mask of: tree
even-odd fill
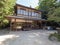
[[[8,15],[12,15],[14,11],[13,12],[14,8],[13,6],[15,5],[15,0],[0,0],[0,26],[5,24],[5,21],[7,23],[8,22],[4,17]]]
[[[38,9],[39,7],[40,6],[36,6],[35,9]]]
[[[51,9],[53,6],[55,9],[55,5],[57,0],[43,0],[41,1],[39,0],[39,8],[38,9],[43,11],[43,17],[44,15],[43,19],[44,17],[47,18],[47,15],[48,13]]]
[[[39,0],[39,9],[41,9],[48,12],[50,8],[55,7],[56,3],[57,0],[43,0],[41,1]]]
[[[43,10],[48,13],[44,13],[42,14],[47,16],[47,20],[49,21],[53,21],[59,23],[59,25],[60,25],[59,21],[60,23],[60,1],[56,0],[44,0],[40,2],[40,0],[39,1],[39,10]],[[60,35],[60,31],[58,31],[59,33]]]
[[[45,15],[47,15],[48,20],[53,20],[56,19],[54,20],[59,22],[59,19],[58,19],[60,15],[59,16],[60,12],[60,9],[59,11],[60,7],[60,1],[56,0],[43,0],[41,1],[39,0],[39,8],[37,9],[42,10],[46,12],[42,14]]]
[[[53,10],[49,11],[48,16],[48,20],[54,20],[56,22],[60,22],[60,7],[57,8],[52,11]]]

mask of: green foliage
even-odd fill
[[[50,40],[53,36],[56,37],[59,42],[60,40],[60,34],[56,33],[52,34],[50,34],[49,37]]]
[[[43,10],[48,12],[50,9],[51,8],[54,6],[55,6],[57,0],[41,0],[43,1],[39,0],[39,9]]]
[[[43,11],[42,15],[45,16],[43,18],[47,19],[48,18],[47,14],[48,16],[48,12],[53,8],[51,7],[55,8],[56,2],[58,0],[39,0],[39,8],[38,9]]]
[[[12,15],[14,11],[14,7],[15,3],[16,0],[0,0],[0,26],[4,25],[6,23],[5,20],[7,19],[3,18],[8,15]]]
[[[15,0],[6,0],[3,5],[4,5],[3,8],[3,12],[1,12],[5,15],[11,15],[13,12],[13,7],[15,3]]]
[[[39,7],[40,6],[36,6],[35,9],[38,9]]]
[[[60,0],[59,2],[56,0],[41,0],[43,1],[39,0],[39,8],[37,9],[45,11],[43,14],[44,15],[47,17],[48,21],[53,21],[54,20],[56,22],[60,22]]]
[[[57,8],[51,11],[49,11],[48,16],[48,20],[53,20],[57,22],[60,22],[60,7]]]

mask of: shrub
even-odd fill
[[[50,34],[49,37],[50,40],[54,40],[53,37],[55,37],[55,40],[60,41],[60,34],[56,33],[52,34]]]
[[[5,19],[5,21],[4,19],[2,23],[0,23],[0,29],[6,28],[8,26],[9,22],[9,21]]]

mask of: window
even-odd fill
[[[36,12],[35,11],[35,16],[38,17],[38,13]]]
[[[20,9],[17,9],[17,14],[20,14]]]
[[[17,13],[20,14],[25,15],[25,9],[21,8],[17,10]]]
[[[32,12],[32,16],[35,16],[35,14],[36,13]]]
[[[37,14],[39,15],[39,18],[41,18],[41,14]]]
[[[39,17],[38,13],[36,13],[36,16]]]
[[[25,11],[25,15],[29,16],[28,15],[28,11]]]
[[[20,8],[20,14],[22,14],[22,10]]]
[[[18,9],[17,12],[17,14],[24,14],[24,10],[20,9]]]
[[[29,10],[29,16],[33,15],[32,14],[31,10],[30,12]]]
[[[37,13],[35,11],[35,16],[37,16]]]
[[[24,10],[20,9],[22,10],[20,10],[21,14],[24,14]]]
[[[27,15],[25,14],[26,12],[26,10],[23,10],[23,15]]]

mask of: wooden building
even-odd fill
[[[20,29],[24,30],[25,29],[37,29],[42,28],[42,21],[45,21],[45,19],[42,19],[41,16],[42,12],[39,10],[33,9],[35,8],[28,7],[18,4],[16,4],[15,7],[15,11],[14,15],[10,16],[6,16],[6,17],[10,22],[10,30],[15,30]]]

